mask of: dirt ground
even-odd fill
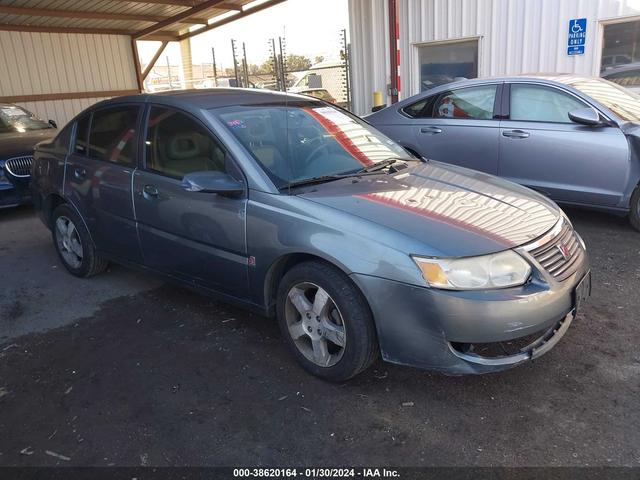
[[[275,323],[166,283],[155,277],[116,267],[91,280],[79,280],[66,273],[57,258],[49,234],[28,207],[0,213],[0,465],[154,466],[330,465],[459,466],[640,466],[640,233],[634,232],[623,219],[591,212],[568,211],[590,250],[593,274],[593,296],[561,342],[548,354],[533,363],[503,373],[485,376],[450,377],[379,362],[368,371],[345,385],[332,385],[310,376],[295,365],[282,344]]]

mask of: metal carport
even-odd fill
[[[180,42],[183,63],[190,63],[190,38],[194,36],[268,8],[285,0],[31,0],[0,0],[0,102],[16,103],[27,108],[43,118],[56,120],[60,127],[88,105],[103,99],[142,91],[144,79],[168,43],[173,41]],[[142,71],[136,44],[137,40],[156,40],[161,42],[151,64]]]

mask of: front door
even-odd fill
[[[424,157],[497,175],[499,138],[499,120],[494,119],[494,109],[498,88],[497,84],[491,84],[457,89],[442,93],[427,103],[426,108],[413,122],[414,136],[420,152]]]
[[[617,126],[592,127],[573,123],[567,114],[572,110],[589,106],[584,101],[559,88],[537,84],[513,83],[510,87],[510,105],[509,118],[501,122],[499,175],[515,182],[522,184],[549,196],[555,201],[607,206],[617,206],[625,190],[629,166],[629,153],[627,139]]]
[[[65,194],[79,211],[87,224],[96,248],[110,256],[123,260],[138,263],[142,260],[134,217],[131,186],[133,173],[137,165],[137,136],[139,116],[142,108],[138,105],[120,105],[99,109],[88,113],[77,121],[75,140],[65,168]]]
[[[144,263],[152,268],[193,283],[235,296],[244,297],[248,289],[248,264],[245,235],[247,196],[230,197],[217,194],[187,191],[182,185],[183,175],[198,171],[224,171],[241,179],[241,174],[221,144],[198,120],[183,112],[165,107],[151,106],[148,117],[145,147],[145,167],[134,174],[134,202]]]

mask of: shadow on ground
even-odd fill
[[[472,377],[451,377],[380,363],[347,384],[333,385],[311,377],[296,366],[282,345],[275,323],[170,285],[103,300],[92,314],[63,327],[13,338],[0,345],[0,448],[0,464],[5,465],[384,465],[640,465],[640,366],[639,341],[640,234],[632,231],[624,220],[589,212],[569,211],[579,232],[585,237],[592,257],[595,289],[591,300],[558,347],[534,363],[500,374]],[[51,301],[65,285],[64,280],[43,294]],[[101,280],[115,282],[125,273],[116,268]]]

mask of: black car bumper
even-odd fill
[[[29,203],[31,202],[31,198],[29,189],[22,186],[9,183],[0,184],[0,208],[7,208]]]

